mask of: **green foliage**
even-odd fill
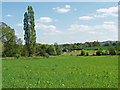
[[[118,42],[116,42],[115,49],[118,51],[120,51],[120,47]]]
[[[109,46],[94,46],[92,47],[86,47],[83,49],[88,50],[97,50],[101,49],[104,50],[108,50]]]
[[[46,54],[45,52],[44,57],[49,58],[49,54],[47,52]]]
[[[94,52],[92,55],[95,56]]]
[[[105,55],[109,55],[109,53],[106,49],[105,54]]]
[[[109,52],[109,54],[112,55],[116,55],[116,52],[114,48],[115,47],[109,46],[109,50],[108,48]]]
[[[89,56],[89,52],[88,53],[87,51],[86,56]]]
[[[102,50],[98,50],[97,52],[96,50],[96,55],[100,56],[104,54],[103,53]]]
[[[21,55],[19,54],[15,54],[15,56],[17,59],[21,57]]]
[[[8,59],[2,60],[2,87],[5,88],[57,88],[55,87],[60,88],[118,88],[118,57],[116,56],[109,56],[111,55],[103,57],[104,56],[90,56],[84,57],[68,56],[62,57],[64,56],[53,56],[49,58],[22,58],[10,60]]]
[[[24,17],[24,28],[25,32],[24,37],[26,48],[26,49],[28,52],[29,56],[33,56],[31,55],[35,54],[36,50],[36,36],[35,25],[34,16],[34,12],[32,6],[28,6],[28,10],[27,8],[28,12],[25,12]]]
[[[11,28],[4,23],[3,22],[0,26],[1,27],[0,38],[2,42],[2,47],[3,49],[2,56],[11,57],[13,57],[15,54],[20,53],[19,48],[20,50],[19,43],[17,43],[21,40],[17,38],[15,34],[15,30]]]
[[[50,55],[56,55],[57,54],[56,49],[54,45],[50,45],[47,50],[47,53]]]
[[[116,54],[119,55],[120,55],[120,51]]]
[[[85,50],[82,50],[81,52],[81,56],[84,56],[85,54]]]
[[[54,47],[55,45],[57,55],[61,55],[62,54],[62,50],[58,44],[56,43],[54,43]]]

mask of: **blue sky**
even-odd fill
[[[16,33],[16,35],[24,41],[23,38],[24,34],[23,25],[24,12],[27,11],[27,6],[29,5],[33,7],[35,14],[35,23],[36,27],[35,27],[37,35],[37,42],[39,43],[43,43],[52,44],[55,42],[60,43],[58,44],[65,43],[73,43],[90,41],[94,41],[99,40],[99,41],[112,40],[118,40],[118,28],[117,30],[118,24],[117,25],[118,19],[118,3],[116,2],[69,2],[62,2],[56,3],[58,2],[25,2],[3,2],[2,5],[2,21],[6,23],[8,25],[15,29]]]

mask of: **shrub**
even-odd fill
[[[87,51],[86,56],[89,56],[89,52],[88,53]]]
[[[102,55],[105,55],[105,52],[102,51]]]
[[[17,59],[21,57],[21,55],[19,54],[15,54],[15,56]]]
[[[97,56],[101,56],[103,52],[101,51],[103,50],[98,50],[96,53]]]
[[[110,46],[108,50],[109,50],[109,54],[112,55],[116,55],[116,51],[115,51],[114,47]]]
[[[81,56],[85,55],[85,51],[83,49],[81,52]]]
[[[109,53],[106,49],[105,54],[105,55],[109,55]]]
[[[93,55],[94,56],[95,56],[94,52]]]
[[[120,55],[120,52],[118,52],[117,55]]]
[[[44,57],[49,58],[49,54],[47,52],[46,54],[45,52]]]
[[[73,56],[73,54],[70,54],[70,56]]]
[[[77,56],[81,56],[81,54],[77,54]]]

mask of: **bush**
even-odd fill
[[[81,54],[76,55],[79,56],[81,56]]]
[[[120,55],[120,52],[118,52],[117,55]]]
[[[102,55],[105,55],[105,52],[102,51]]]
[[[105,55],[109,55],[109,53],[106,49],[105,54]]]
[[[102,50],[98,50],[96,53],[97,56],[101,56],[103,54]]]
[[[47,52],[46,54],[45,52],[44,57],[49,58],[49,54]]]
[[[87,51],[86,56],[89,56],[89,52],[88,53]]]
[[[94,56],[95,56],[94,52],[93,55]]]
[[[15,54],[15,56],[17,59],[21,57],[21,55],[19,54]]]
[[[108,50],[109,50],[109,54],[112,55],[116,55],[116,51],[115,51],[114,47],[110,46]]]
[[[85,51],[83,49],[81,52],[81,56],[85,55]]]
[[[73,56],[73,54],[70,54],[70,56]]]

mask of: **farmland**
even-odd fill
[[[2,82],[3,88],[117,88],[118,86],[118,57],[116,56],[52,56],[49,58],[38,57],[32,58],[28,58],[30,57],[24,58],[22,57],[18,59],[8,58],[3,58],[2,63]]]

